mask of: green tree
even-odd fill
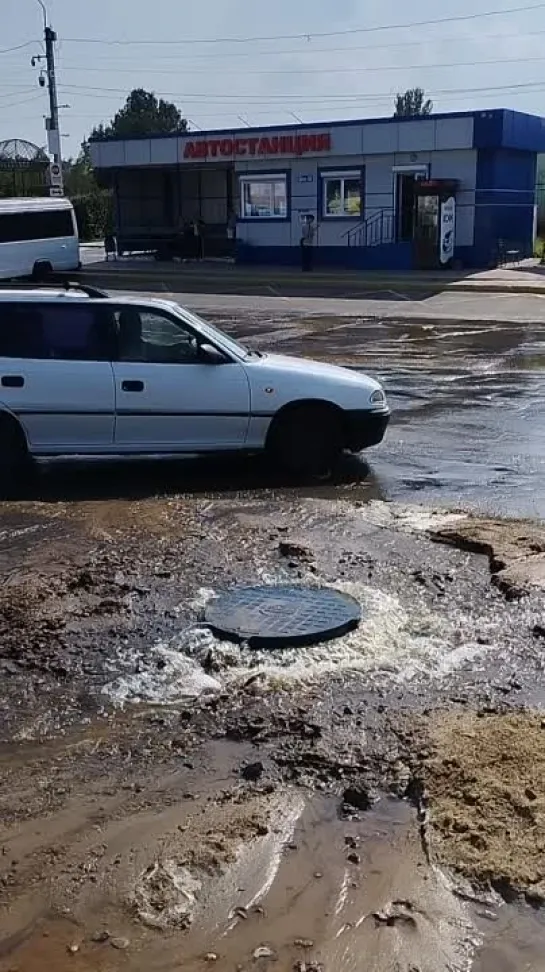
[[[184,132],[188,130],[188,124],[175,104],[156,97],[154,93],[141,89],[134,89],[129,94],[123,107],[119,110],[108,124],[100,124],[94,128],[91,134],[91,139],[101,139],[114,136],[122,137],[126,136],[162,133]]]
[[[65,191],[68,196],[74,196],[85,195],[96,191],[98,187],[95,175],[91,163],[88,144],[85,140],[82,144],[81,150],[77,158],[70,158],[63,163],[63,174]]]
[[[423,116],[431,114],[433,107],[433,103],[430,99],[426,99],[424,89],[417,87],[396,95],[394,117],[406,117]]]

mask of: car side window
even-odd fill
[[[125,362],[168,363],[186,364],[199,362],[198,342],[192,331],[185,327],[183,322],[178,322],[160,312],[127,306],[115,312],[118,342],[118,359]]]
[[[109,360],[111,351],[107,321],[100,318],[92,305],[50,302],[41,305],[30,300],[18,303],[9,304],[0,302],[0,357],[54,360],[101,361]]]

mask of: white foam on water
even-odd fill
[[[304,681],[338,670],[353,670],[378,675],[386,673],[393,679],[404,682],[421,675],[445,675],[485,649],[471,638],[465,640],[463,631],[446,618],[413,601],[409,609],[395,596],[360,583],[341,582],[333,586],[353,597],[362,605],[362,620],[358,628],[342,637],[316,645],[269,650],[216,641],[220,668],[222,653],[227,653],[226,671],[220,676],[227,681],[257,671],[279,679],[291,678]]]
[[[197,623],[184,628],[168,642],[158,642],[144,653],[139,649],[132,657],[133,671],[116,676],[102,690],[113,704],[120,706],[133,702],[167,704],[227,688],[255,674],[274,680],[308,682],[334,672],[349,671],[364,673],[373,681],[388,679],[402,684],[420,677],[441,678],[470,662],[474,663],[492,648],[475,642],[474,626],[464,627],[463,619],[432,611],[416,596],[406,605],[395,595],[362,583],[336,582],[335,588],[354,597],[361,606],[362,620],[358,627],[342,637],[310,646],[289,646],[278,649],[251,648],[245,643],[237,644],[217,638],[204,624]],[[206,595],[215,593],[201,590],[194,600],[202,610]],[[315,577],[308,583],[319,584]]]
[[[399,529],[417,533],[440,529],[448,525],[467,519],[467,514],[462,512],[446,512],[416,505],[406,505],[376,500],[372,500],[359,510],[361,517],[373,525]],[[346,504],[344,512],[353,517],[355,508],[350,504]]]
[[[184,653],[160,641],[144,654],[138,653],[133,654],[134,671],[120,675],[104,686],[102,692],[110,702],[119,707],[132,702],[142,702],[167,704],[186,698],[197,697],[205,693],[218,691],[221,687],[220,682],[206,673],[200,664]]]
[[[166,859],[156,862],[140,875],[134,894],[134,905],[139,918],[147,926],[163,930],[173,927],[187,927],[192,921],[202,883],[187,867],[179,865],[174,859]]]

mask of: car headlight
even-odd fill
[[[380,389],[376,389],[372,394],[370,398],[370,402],[374,404],[384,403],[386,400],[385,393]]]

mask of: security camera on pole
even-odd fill
[[[42,87],[47,83],[49,96],[50,112],[49,116],[46,120],[47,141],[49,154],[53,157],[49,171],[49,191],[51,196],[60,196],[64,195],[63,181],[58,102],[56,84],[54,52],[54,44],[57,39],[57,35],[47,23],[47,11],[43,0],[37,0],[43,11],[46,72],[46,80],[41,72],[39,82]],[[44,59],[44,55],[38,55],[32,58],[33,66]]]

